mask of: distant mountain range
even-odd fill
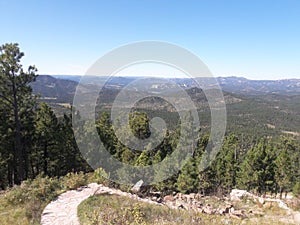
[[[300,94],[300,79],[295,79],[273,80],[249,80],[245,78],[237,77],[219,77],[217,79],[222,89],[229,92],[243,94],[251,95],[272,94],[289,94],[293,95],[296,94]]]
[[[252,95],[275,94],[284,94],[291,95],[300,94],[300,79],[294,79],[272,80],[251,80],[241,77],[217,77],[216,80],[220,86],[223,91],[239,94]],[[109,80],[108,85],[113,85],[122,87],[128,84],[134,80],[139,78],[137,77],[112,77],[114,78]],[[171,78],[170,80],[175,82],[183,87],[190,88],[195,86],[195,82],[191,79],[185,78]],[[70,75],[56,75],[55,78],[69,80],[79,82],[82,76]],[[210,78],[195,78],[199,83],[203,85],[215,85],[215,80]],[[43,79],[41,75],[39,79]]]
[[[272,80],[249,80],[245,78],[237,77],[219,77],[215,79],[209,78],[197,78],[197,82],[203,87],[214,89],[219,85],[224,93],[231,93],[231,95],[237,95],[259,97],[264,97],[265,99],[274,100],[280,96],[280,100],[285,96],[300,95],[300,79]],[[46,100],[47,102],[64,103],[72,103],[76,88],[82,76],[75,76],[59,75],[55,76],[43,75],[37,77],[37,81],[31,84],[31,85],[35,94],[40,94],[42,99]],[[119,90],[123,87],[140,78],[138,77],[115,77],[108,79],[110,77],[92,77],[88,77],[88,86],[98,82],[105,84],[105,99],[109,99],[117,94],[115,90]],[[195,84],[195,80],[186,78],[172,78],[170,84],[170,85],[174,85],[175,83],[185,89],[190,89],[199,86]],[[157,85],[153,85],[154,91],[159,91],[164,90],[167,86],[161,85],[158,81]]]

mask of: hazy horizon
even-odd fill
[[[261,81],[268,80],[266,81],[283,80],[300,80],[300,78],[296,78],[290,77],[292,78],[273,79],[253,79],[242,76],[214,76],[214,78],[241,78],[249,80],[251,80],[255,81],[256,80]],[[180,79],[190,78],[188,77],[182,77],[178,76],[170,77],[171,76],[166,77],[162,77],[158,75],[149,76],[137,75],[118,75],[113,77],[157,77],[166,78],[175,79],[182,78]],[[83,75],[75,74],[40,74],[38,75],[45,76],[79,76],[77,77],[86,76],[98,76],[96,75],[89,75],[81,74]],[[105,76],[101,76],[104,77],[109,77],[109,75]],[[202,77],[205,78],[210,78],[208,77]]]

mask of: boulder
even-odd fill
[[[264,213],[260,210],[249,210],[249,214],[250,213],[256,216],[264,216]]]
[[[143,184],[144,183],[143,180],[139,180],[131,189],[132,192],[134,193],[138,193],[141,189],[141,187]]]
[[[197,200],[200,200],[205,196],[199,193],[198,192],[195,196],[196,201]]]
[[[231,212],[231,216],[232,215],[236,216],[240,218],[245,218],[246,216],[243,210],[234,210]]]
[[[217,208],[217,213],[221,215],[229,213],[229,211],[231,207],[232,206],[227,205],[223,206],[225,205],[221,206],[219,206],[218,210]]]
[[[300,224],[300,213],[298,212],[296,213],[294,213],[293,216],[294,221],[296,224]]]
[[[202,208],[204,213],[205,213],[210,215],[215,214],[215,208],[214,210],[210,204],[208,204],[206,205]]]
[[[233,201],[238,201],[242,199],[244,197],[250,197],[253,195],[251,194],[245,190],[233,189],[230,194],[230,200]]]
[[[163,199],[164,202],[169,201],[175,201],[175,197],[171,195],[166,195]]]
[[[263,205],[265,203],[265,199],[261,197],[259,197],[258,202]]]
[[[268,201],[267,201],[263,204],[263,208],[270,209],[274,206],[274,202]]]

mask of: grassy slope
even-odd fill
[[[82,224],[176,224],[224,224],[229,219],[223,216],[201,214],[190,211],[182,210],[172,210],[168,208],[140,202],[125,197],[106,195],[93,196],[79,205],[79,215]],[[74,189],[87,183],[96,182],[102,183],[103,179],[91,174],[85,175],[80,173],[78,174],[70,174],[60,179],[39,177],[32,181],[25,181],[21,186],[17,186],[0,194],[0,225],[14,225],[20,224],[24,225],[31,224],[39,224],[41,214],[45,206],[59,194],[69,189]],[[266,216],[259,218],[252,218],[249,220],[242,220],[244,224],[263,224],[267,225],[274,224],[284,224],[279,221],[286,219],[287,216],[285,211],[275,206],[270,208],[262,208]],[[243,209],[247,211],[251,208],[261,207],[252,202],[242,201],[233,206],[236,209]],[[242,221],[230,219],[232,225],[233,224],[240,224]],[[212,202],[205,202],[206,203],[214,204]]]
[[[181,210],[182,209],[173,210],[165,206],[159,206],[146,203],[142,203],[132,199],[125,197],[113,195],[100,195],[96,196],[93,196],[81,203],[78,209],[78,214],[82,225],[113,224],[143,224],[147,225],[158,224],[179,224],[183,225],[204,224],[216,224],[214,225],[223,224],[255,224],[268,225],[275,224],[273,225],[287,224],[280,220],[286,218],[286,212],[278,207],[273,207],[268,209],[264,209],[265,217],[253,217],[246,220],[242,220],[230,218],[223,216],[202,214],[191,211]],[[235,206],[246,210],[249,206],[249,203],[241,202]],[[249,207],[257,207],[256,205],[252,205]]]
[[[150,204],[138,202],[138,201],[125,197],[113,195],[100,195],[91,197],[87,200],[81,203],[78,209],[78,213],[80,220],[81,224],[85,225],[98,224],[148,224],[183,224],[181,225],[190,224],[200,224],[205,220],[210,221],[216,218],[209,218],[207,215],[201,216],[195,213],[182,210],[172,210],[165,206],[158,206]]]

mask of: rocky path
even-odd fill
[[[74,190],[68,191],[62,194],[55,200],[46,206],[42,214],[41,221],[41,225],[80,225],[79,220],[77,216],[77,208],[80,203],[89,197],[96,194],[114,194],[123,196],[127,196],[137,200],[154,204],[160,204],[151,200],[145,199],[140,198],[136,195],[107,187],[100,184],[92,183],[87,186]]]
[[[77,215],[77,208],[80,203],[92,195],[97,192],[101,185],[93,184],[89,184],[88,186],[75,190],[68,191],[60,195],[58,198],[47,205],[42,214],[41,221],[41,225],[79,225],[79,221]]]

